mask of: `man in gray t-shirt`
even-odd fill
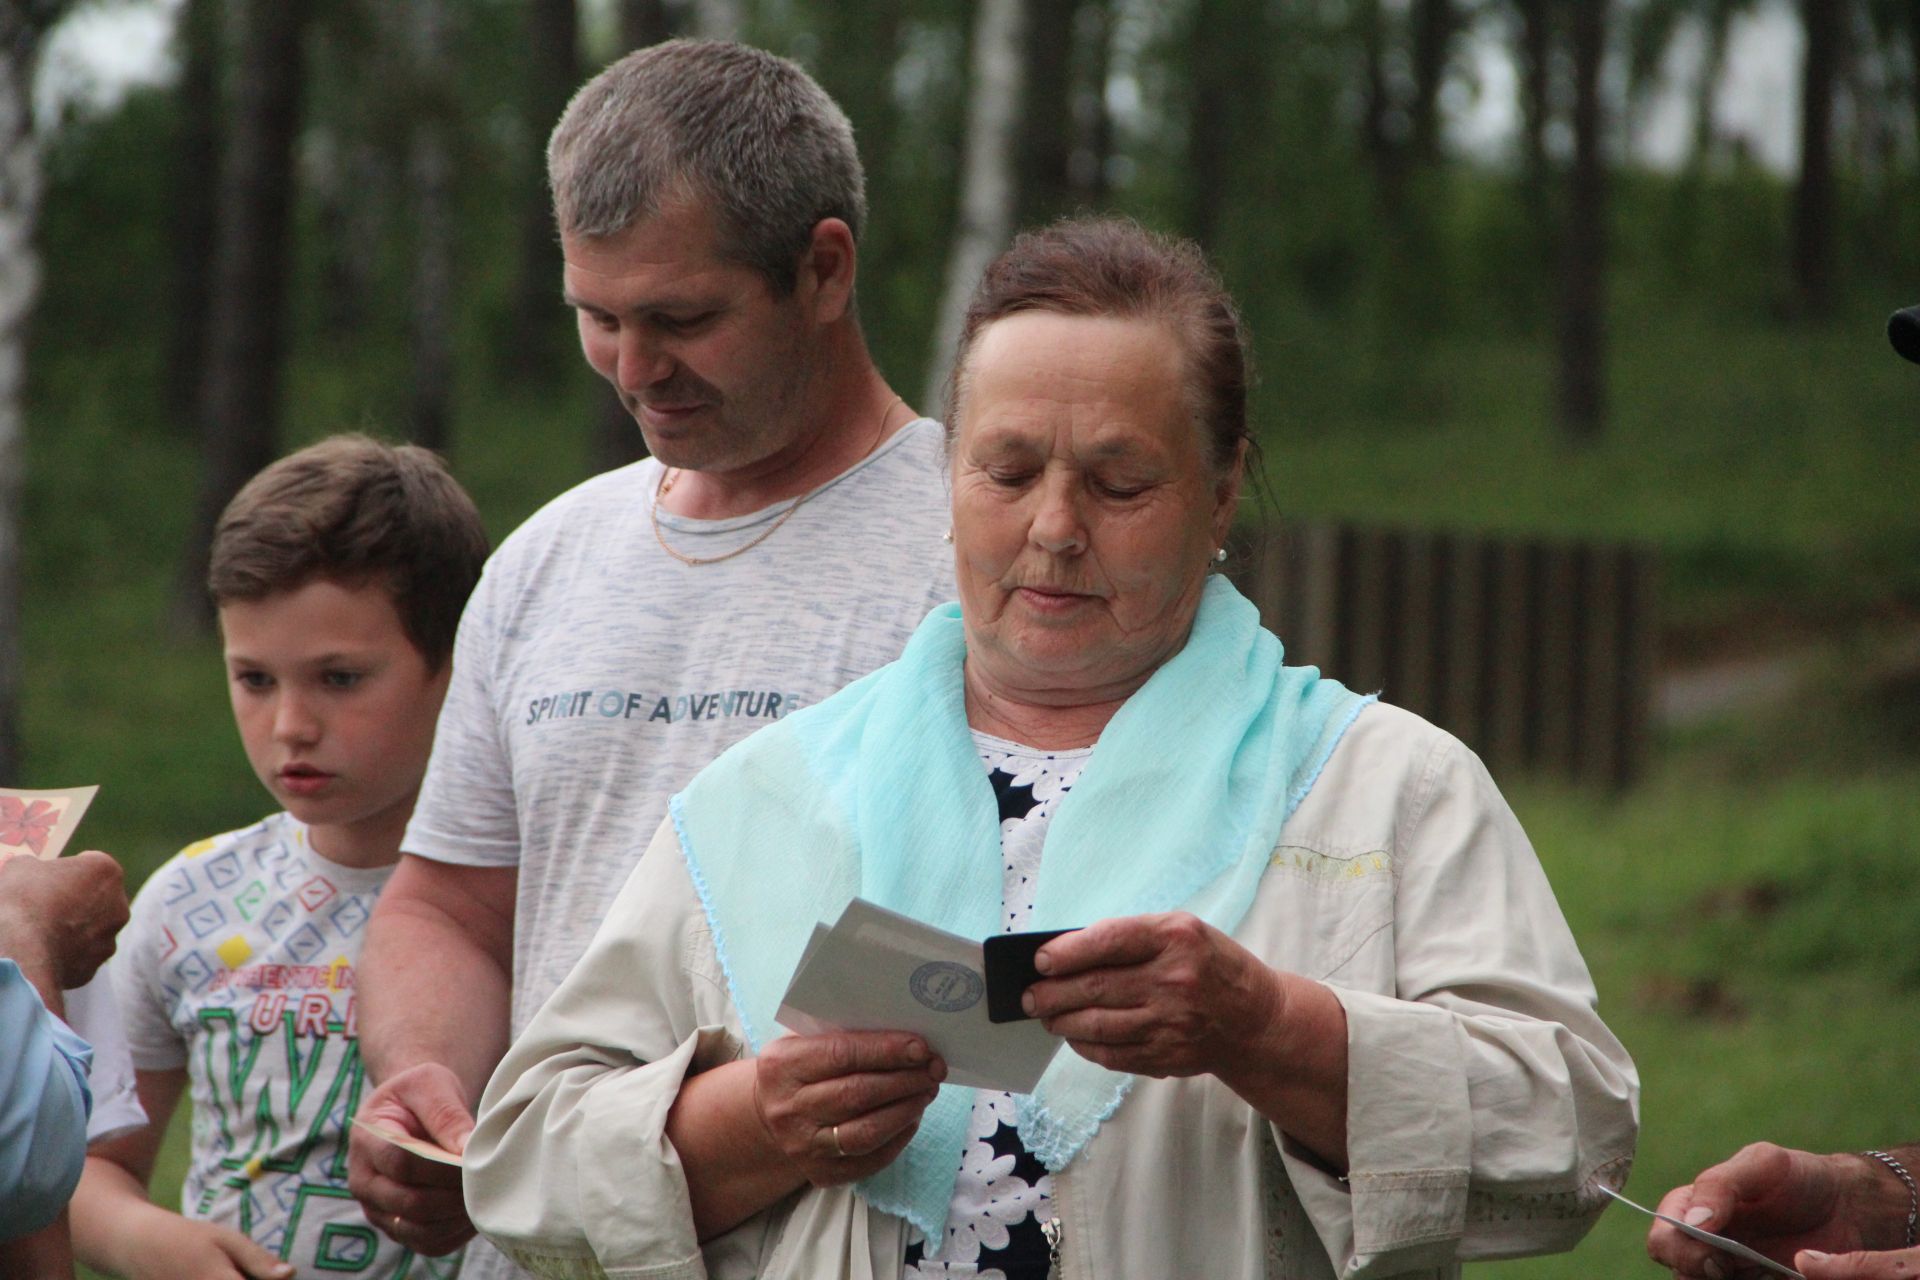
[[[591,80],[572,101],[548,145],[549,173],[565,257],[564,287],[588,362],[614,385],[654,456],[576,487],[533,517],[496,552],[463,618],[434,752],[397,867],[369,927],[358,976],[360,1045],[375,1085],[358,1115],[459,1150],[472,1126],[472,1110],[507,1043],[569,971],[681,786],[730,743],[893,659],[925,612],[954,593],[940,428],[910,411],[871,364],[854,307],[856,241],[865,214],[861,172],[846,117],[796,65],[727,43],[673,42],[632,53]],[[356,1130],[350,1183],[376,1226],[421,1253],[443,1254],[471,1236],[456,1171]],[[464,1276],[513,1274],[500,1255],[476,1243]]]

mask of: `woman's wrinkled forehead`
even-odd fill
[[[1090,376],[1108,379],[1130,396],[1169,385],[1198,433],[1200,428],[1191,381],[1191,366],[1177,325],[1168,319],[1120,314],[1095,314],[1028,308],[991,319],[969,335],[957,358],[945,414],[944,436],[950,458],[966,419],[968,402],[985,369],[1004,373],[1010,364],[1026,363],[1032,358],[1036,335],[1046,333],[1071,334],[1074,347],[1082,354],[1106,355],[1110,346],[1111,359],[1076,363],[1076,371],[1059,376],[1084,381]],[[1143,345],[1137,339],[1144,332],[1151,340]],[[1063,395],[1070,389],[1063,383],[1059,390]],[[1122,447],[1109,441],[1105,449]]]

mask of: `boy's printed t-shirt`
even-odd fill
[[[182,1194],[183,1214],[240,1229],[309,1277],[391,1279],[456,1275],[461,1257],[419,1258],[370,1225],[347,1189],[347,1128],[365,1086],[358,1044],[355,972],[366,924],[392,868],[357,869],[332,863],[310,849],[304,824],[282,812],[255,825],[190,845],[153,874],[137,895],[112,968],[136,1068],[189,1071],[193,1150]]]
[[[94,1057],[89,1079],[94,1104],[88,1118],[87,1141],[90,1147],[144,1127],[149,1121],[138,1100],[133,1065],[127,1045],[123,1019],[110,977],[104,968],[87,984],[62,993],[67,1024],[93,1047]]]

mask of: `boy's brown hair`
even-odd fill
[[[330,437],[271,464],[251,479],[226,507],[214,531],[207,584],[216,606],[296,589],[317,578],[355,585],[378,581],[389,593],[409,640],[436,672],[450,659],[459,618],[488,553],[488,540],[475,505],[434,453],[413,445],[390,445],[356,433]]]

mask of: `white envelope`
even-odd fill
[[[817,924],[776,1015],[782,1025],[802,1035],[837,1030],[894,1030],[918,1033],[947,1064],[948,1082],[969,1087],[1029,1093],[1063,1043],[1035,1020],[996,1024],[988,1020],[981,944],[912,919],[862,899],[854,899],[831,928]]]

